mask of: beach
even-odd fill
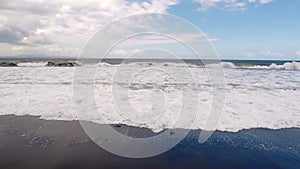
[[[300,1],[256,0],[112,0],[105,1],[93,0],[84,1],[67,0],[1,0],[0,6],[0,169],[300,169],[300,32],[299,11]]]
[[[60,62],[51,66],[45,62],[31,62],[19,63],[12,67],[0,67],[0,84],[1,88],[0,115],[0,168],[9,169],[31,168],[62,169],[96,169],[123,168],[164,169],[168,168],[211,169],[251,169],[255,168],[272,169],[276,168],[285,169],[298,169],[300,165],[300,134],[299,111],[298,107],[300,90],[299,85],[300,73],[296,62],[277,63],[277,67],[273,65],[265,66],[250,62],[245,66],[223,61],[220,65],[210,64],[211,70],[219,66],[224,67],[224,74],[226,81],[223,87],[225,91],[223,112],[215,126],[216,130],[210,138],[201,145],[198,141],[200,132],[205,129],[206,121],[209,117],[213,99],[213,89],[205,68],[200,65],[193,64],[148,62],[137,62],[118,64],[100,63],[93,82],[86,80],[87,76],[74,80],[74,70],[89,70],[98,65],[92,64],[70,66],[70,63]],[[99,144],[105,144],[114,147],[118,147],[121,152],[128,148],[125,140],[119,140],[118,144],[108,137],[115,136],[110,132],[102,133],[107,125],[124,135],[135,138],[147,138],[159,135],[163,132],[173,140],[160,136],[162,145],[167,145],[184,132],[190,132],[180,143],[170,150],[159,155],[147,158],[127,158],[116,155],[103,149]],[[97,137],[90,137],[84,132],[83,127],[95,129]],[[85,92],[81,95],[76,89],[84,89],[91,86],[90,92]],[[152,147],[146,143],[145,150],[162,149],[164,147]],[[140,72],[132,78],[126,77],[132,72]],[[92,141],[100,136],[102,143]],[[192,74],[196,78],[188,78],[186,73]],[[91,98],[85,98],[81,96],[95,96]],[[128,96],[122,92],[128,90]]]
[[[70,121],[42,120],[34,116],[24,116],[6,115],[0,117],[0,168],[12,169],[15,168],[72,168],[76,169],[91,168],[176,168],[202,168],[206,169],[221,168],[278,168],[295,169],[300,166],[300,129],[293,128],[280,130],[258,129],[243,130],[237,133],[216,131],[208,141],[203,144],[198,143],[198,137],[200,130],[192,130],[186,138],[173,149],[161,155],[149,158],[139,159],[134,159],[126,158],[114,155],[104,150],[94,143],[85,133],[82,129],[78,121]],[[123,125],[112,125],[120,132],[125,131],[133,136],[138,135],[150,136],[154,134],[151,130]]]

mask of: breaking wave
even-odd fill
[[[273,63],[270,65],[255,65],[251,66],[247,65],[235,65],[234,63],[230,62],[222,62],[218,64],[210,64],[205,67],[210,68],[223,68],[240,69],[267,69],[284,70],[300,70],[300,62],[287,62],[282,65],[278,65],[274,63]]]
[[[287,62],[282,65],[278,65],[274,63],[270,64],[272,65],[267,66],[263,66],[257,65],[249,68],[263,68],[270,69],[285,70],[300,70],[300,62]]]

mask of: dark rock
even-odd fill
[[[76,62],[55,62],[49,61],[46,66],[53,67],[71,67],[78,66],[80,65]]]
[[[17,63],[11,62],[0,62],[0,66],[3,67],[17,67],[18,66]]]
[[[46,66],[55,66],[55,63],[53,62],[48,62]]]
[[[123,127],[120,125],[122,124],[114,124],[113,126],[117,128]]]

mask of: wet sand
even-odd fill
[[[161,155],[154,157],[142,159],[131,159],[117,156],[109,153],[102,149],[89,138],[82,129],[78,121],[67,121],[41,120],[37,117],[29,116],[24,116],[20,117],[11,115],[0,116],[0,169],[38,168],[49,169],[84,169],[95,168],[99,169],[114,168],[141,168],[145,169],[149,168],[153,169],[160,168],[193,168],[197,169],[224,168],[285,168],[287,169],[300,168],[300,129],[287,129],[279,130],[257,129],[245,130],[237,133],[223,132],[215,132],[211,138],[204,144],[198,144],[197,139],[200,131],[192,131],[181,143],[171,150]],[[123,125],[113,125],[119,132],[126,131],[129,135],[141,137],[155,135],[152,131]]]

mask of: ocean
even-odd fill
[[[198,99],[199,105],[198,109],[199,117],[189,129],[203,129],[204,123],[209,114],[212,102],[212,93],[213,85],[206,69],[217,67],[223,67],[225,80],[224,86],[225,92],[223,114],[218,123],[217,130],[226,131],[238,131],[243,129],[258,128],[281,129],[281,128],[300,127],[300,115],[299,111],[300,93],[300,62],[272,61],[225,61],[219,64],[211,63],[205,68],[193,60],[193,63],[155,62],[143,61],[118,64],[121,60],[108,61],[99,64],[95,76],[94,83],[94,93],[99,112],[106,121],[105,123],[122,123],[139,127],[145,127],[158,132],[166,128],[187,128],[182,124],[171,124],[181,111],[181,103],[182,91],[189,93],[197,93],[194,99],[185,102],[187,109],[194,107],[194,100]],[[46,67],[47,62],[30,62],[20,62],[17,67],[0,67],[1,100],[0,104],[1,108],[0,115],[14,114],[19,115],[37,115],[44,119],[71,120],[78,119],[73,103],[73,83],[75,67]],[[123,117],[118,113],[112,100],[113,93],[112,88],[123,90],[127,86],[131,105],[137,111],[128,113],[124,110],[125,115],[131,118],[156,119],[160,112],[151,112],[152,107],[152,92],[156,89],[164,94],[165,108],[163,115],[154,123],[143,123]],[[104,123],[97,118],[82,115],[84,120]],[[131,80],[125,74],[136,73]],[[79,66],[89,69],[90,64]],[[187,113],[184,123],[190,120]],[[83,79],[82,84],[87,83]],[[139,112],[150,112],[149,114]]]

